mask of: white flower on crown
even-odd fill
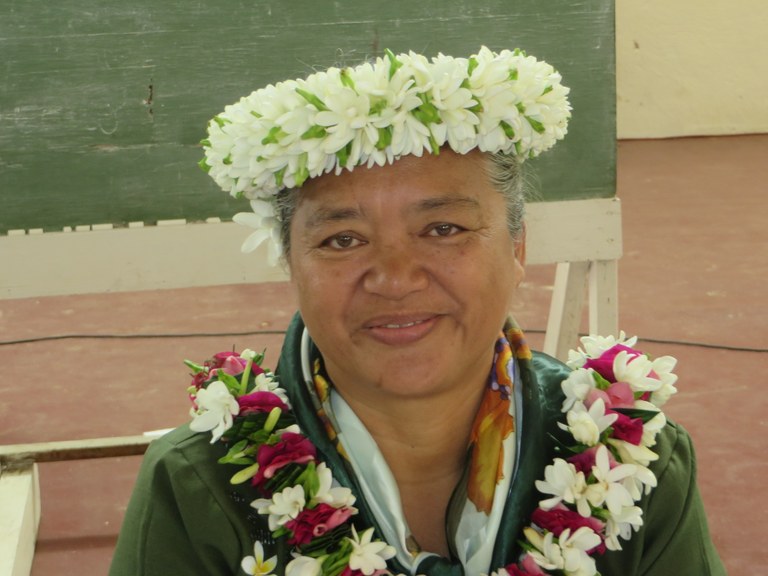
[[[298,187],[307,179],[360,166],[386,165],[405,155],[437,153],[443,144],[462,154],[476,148],[485,152],[514,153],[522,161],[549,149],[566,134],[571,107],[559,76],[549,64],[507,49],[497,54],[485,47],[469,59],[440,55],[430,60],[413,52],[396,56],[389,51],[386,57],[351,68],[333,68],[315,73],[302,80],[290,80],[261,88],[231,105],[209,123],[203,165],[218,185],[233,196],[269,201],[283,189]],[[242,245],[246,252],[265,241],[279,245],[279,236],[267,229],[267,234],[253,236]],[[263,218],[264,227],[272,224]],[[259,225],[257,219],[247,225]]]

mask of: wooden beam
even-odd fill
[[[144,453],[154,436],[138,435],[132,436],[65,441],[0,446],[0,464],[3,470],[19,470],[28,468],[34,463],[122,456],[140,455]]]

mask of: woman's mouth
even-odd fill
[[[407,318],[387,318],[375,319],[366,323],[366,331],[370,337],[380,343],[391,346],[399,346],[408,345],[418,341],[427,336],[433,329],[439,320],[439,315],[431,314]]]

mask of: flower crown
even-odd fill
[[[404,155],[438,154],[443,145],[462,155],[474,149],[490,153],[501,152],[516,155],[521,161],[544,152],[565,136],[571,109],[567,96],[569,90],[553,67],[519,50],[496,53],[483,46],[475,56],[456,58],[440,54],[430,60],[413,52],[396,55],[387,50],[385,56],[352,68],[330,68],[302,79],[285,81],[256,90],[210,120],[201,165],[222,189],[234,196],[251,199],[253,214],[238,214],[234,220],[258,229],[242,247],[248,252],[269,238],[279,244],[273,199],[282,189],[300,187],[307,179],[357,167],[390,164]]]

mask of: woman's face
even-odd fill
[[[487,379],[493,356],[493,345],[506,318],[515,290],[523,277],[522,261],[523,243],[513,241],[506,228],[505,201],[486,179],[483,156],[477,152],[462,156],[445,150],[439,156],[405,157],[387,167],[360,168],[337,175],[323,175],[304,184],[291,228],[290,268],[302,315],[309,332],[322,353],[329,375],[343,395],[353,395],[374,402],[384,396],[415,397],[466,391],[468,386],[481,386]]]

